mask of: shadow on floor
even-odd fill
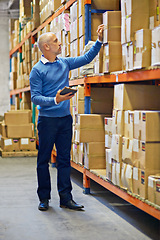
[[[140,231],[149,237],[154,240],[160,240],[160,221],[139,209],[112,193],[111,192],[95,182],[91,180],[90,181],[90,194],[105,206],[113,211]],[[76,170],[72,168],[71,175],[72,181],[82,188],[82,194],[83,192],[83,181],[82,174]]]

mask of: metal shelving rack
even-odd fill
[[[142,70],[123,73],[107,74],[94,76],[90,76],[78,79],[72,80],[70,82],[70,86],[80,85],[84,85],[85,89],[85,113],[90,113],[90,104],[91,84],[103,84],[101,83],[109,84],[139,82],[144,81],[142,82],[150,81],[155,84],[160,85],[160,69],[152,69],[150,70]],[[90,171],[82,166],[71,161],[71,166],[75,169],[83,174],[83,179],[84,193],[86,194],[90,193],[90,179],[91,179],[123,199],[154,217],[160,220],[160,211],[146,202],[131,195],[122,189],[121,189],[107,181],[104,176],[99,175],[94,172]],[[76,0],[69,0],[66,4],[50,17],[42,24],[38,28],[32,32],[29,32],[26,36],[15,48],[11,50],[9,54],[11,58],[14,53],[18,51],[21,52],[22,46],[27,39],[31,37],[32,45],[35,41],[36,34],[48,24],[56,17],[71,6]],[[86,45],[91,38],[91,12],[102,12],[105,10],[95,10],[91,9],[91,0],[84,0],[85,10],[85,43]],[[30,91],[30,86],[22,89],[17,89],[10,91],[10,97],[19,94],[21,97],[22,92]],[[51,157],[52,162],[55,162],[56,153],[54,150]],[[33,110],[33,115],[35,114]],[[35,116],[32,117],[35,118]]]

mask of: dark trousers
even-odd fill
[[[57,164],[57,183],[58,191],[60,198],[60,204],[64,204],[68,201],[72,199],[71,191],[72,187],[70,177],[70,172],[71,168],[70,163],[70,155],[72,136],[72,117],[73,116],[69,115],[64,117],[49,117],[39,116],[38,121],[39,148],[37,160],[37,169],[38,187],[37,192],[40,200],[47,199],[51,199],[51,185],[49,169],[49,162],[54,143],[55,143],[57,152],[57,156],[56,160]]]

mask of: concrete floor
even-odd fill
[[[84,195],[82,189],[82,174],[73,169],[72,172],[72,179],[74,200],[85,205],[85,211],[81,211],[79,212],[71,210],[59,208],[59,200],[56,188],[56,169],[51,167],[50,167],[52,179],[52,199],[50,203],[50,209],[46,212],[40,212],[38,209],[38,200],[36,192],[37,185],[36,178],[36,158],[0,158],[0,240],[83,240],[102,240],[106,239],[111,240],[138,240],[159,239],[159,221],[155,219],[119,198],[94,182],[91,182],[91,195]]]

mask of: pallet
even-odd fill
[[[36,157],[38,152],[37,150],[33,151],[25,151],[13,152],[15,151],[9,152],[4,152],[1,148],[0,150],[0,155],[2,158],[15,157]]]

